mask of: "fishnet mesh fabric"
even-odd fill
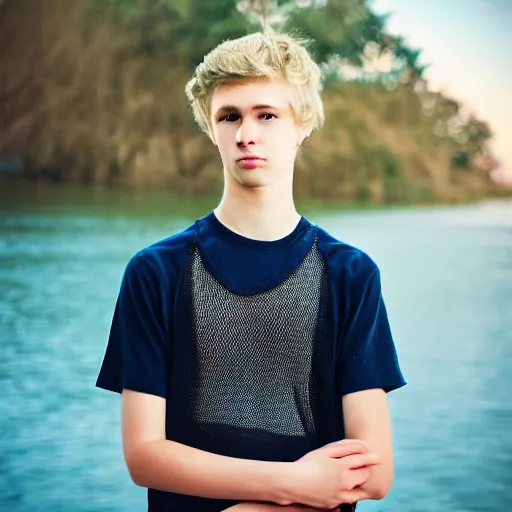
[[[230,292],[205,269],[198,248],[192,250],[185,284],[192,302],[193,331],[197,360],[190,406],[192,420],[203,427],[222,425],[228,429],[265,431],[272,434],[299,436],[316,434],[313,416],[314,394],[311,377],[314,342],[326,275],[324,261],[315,244],[305,258],[282,283],[270,290],[259,294],[241,295]]]

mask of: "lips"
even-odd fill
[[[247,156],[245,157],[240,158],[236,161],[253,161],[264,160],[260,157],[254,156]]]
[[[241,158],[237,160],[237,165],[241,168],[246,170],[250,170],[258,168],[263,166],[264,164],[263,163],[264,159],[254,156],[250,155],[252,156],[246,156]]]

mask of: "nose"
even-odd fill
[[[246,146],[253,145],[256,143],[258,135],[258,131],[256,123],[250,118],[245,118],[241,123],[237,131],[236,136],[236,142],[238,146]]]

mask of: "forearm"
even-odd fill
[[[160,440],[141,444],[129,454],[125,454],[127,465],[133,481],[139,486],[184,494],[211,498],[271,502],[282,504],[292,503],[283,479],[290,472],[290,463],[256,461],[227,457],[207,452],[168,440]]]
[[[348,438],[365,440],[371,451],[379,455],[380,463],[370,468],[370,476],[361,488],[366,496],[364,499],[382,499],[390,490],[394,477],[394,464],[391,423],[386,393],[381,389],[371,389],[357,392],[343,396],[343,408],[346,434]]]

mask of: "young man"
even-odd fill
[[[340,242],[296,212],[292,192],[294,161],[301,142],[323,122],[320,70],[303,46],[290,37],[268,31],[225,42],[206,55],[186,89],[196,120],[218,148],[223,163],[225,186],[220,206],[182,232],[139,251],[127,265],[116,306],[107,349],[96,385],[122,394],[122,432],[124,456],[133,482],[148,489],[149,510],[182,512],[332,510],[365,499],[380,499],[389,491],[393,477],[392,440],[386,392],[404,385],[381,293],[378,267],[364,252]]]

